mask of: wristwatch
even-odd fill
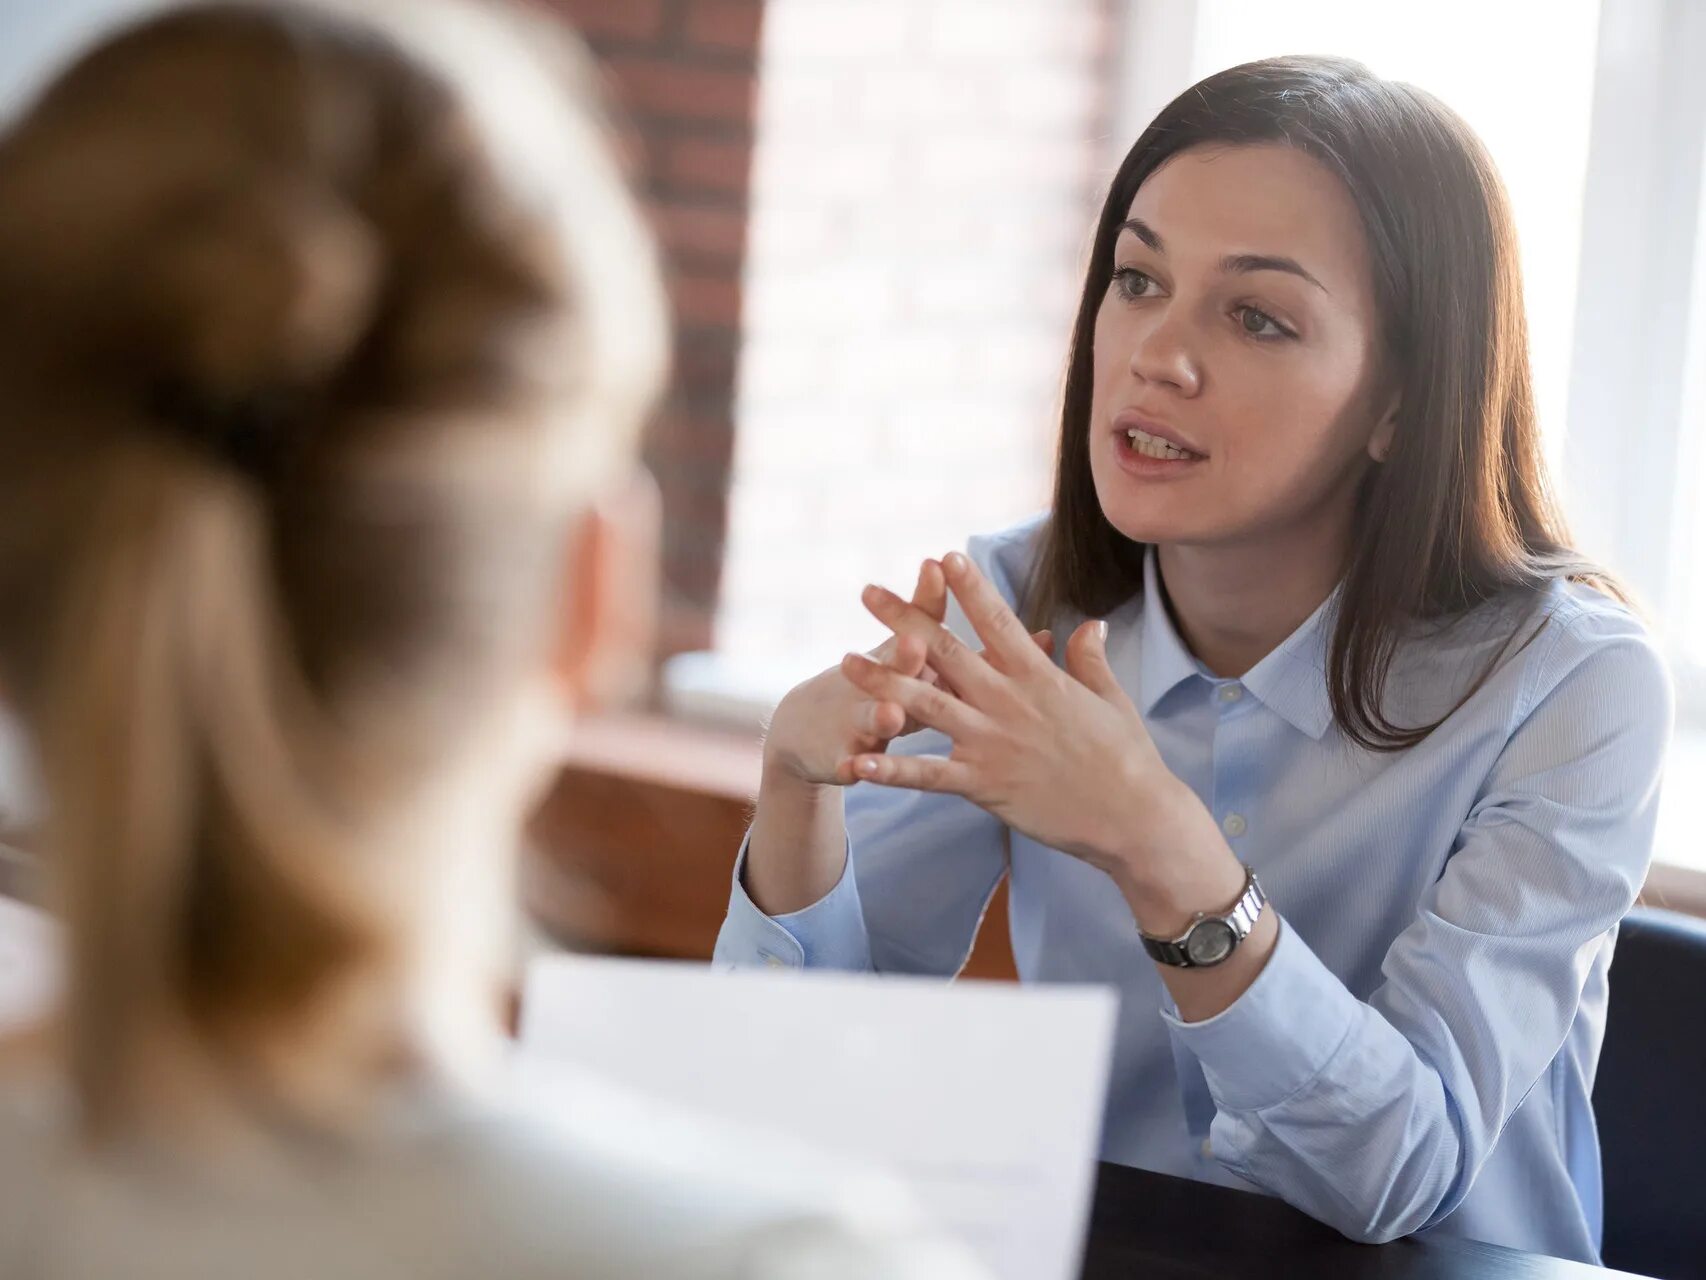
[[[1199,913],[1185,933],[1175,939],[1161,939],[1139,931],[1147,955],[1159,963],[1180,968],[1212,967],[1225,961],[1254,928],[1267,900],[1253,871],[1246,866],[1245,888],[1239,899],[1225,915]]]

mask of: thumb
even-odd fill
[[[1065,667],[1069,675],[1107,701],[1130,702],[1108,664],[1105,647],[1106,621],[1090,620],[1080,625],[1069,639],[1065,659]]]

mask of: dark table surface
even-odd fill
[[[1277,1199],[1106,1163],[1099,1168],[1082,1280],[1233,1280],[1243,1277],[1306,1277],[1325,1280],[1587,1280],[1628,1274],[1450,1237],[1413,1238],[1377,1246],[1355,1244]]]

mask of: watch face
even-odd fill
[[[1192,929],[1185,943],[1186,954],[1194,965],[1207,966],[1216,964],[1224,960],[1234,948],[1236,937],[1231,927],[1222,920],[1208,920],[1200,923]]]

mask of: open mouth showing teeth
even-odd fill
[[[1127,441],[1133,451],[1147,457],[1164,460],[1194,460],[1203,456],[1180,448],[1165,440],[1147,433],[1134,427],[1125,433]]]

